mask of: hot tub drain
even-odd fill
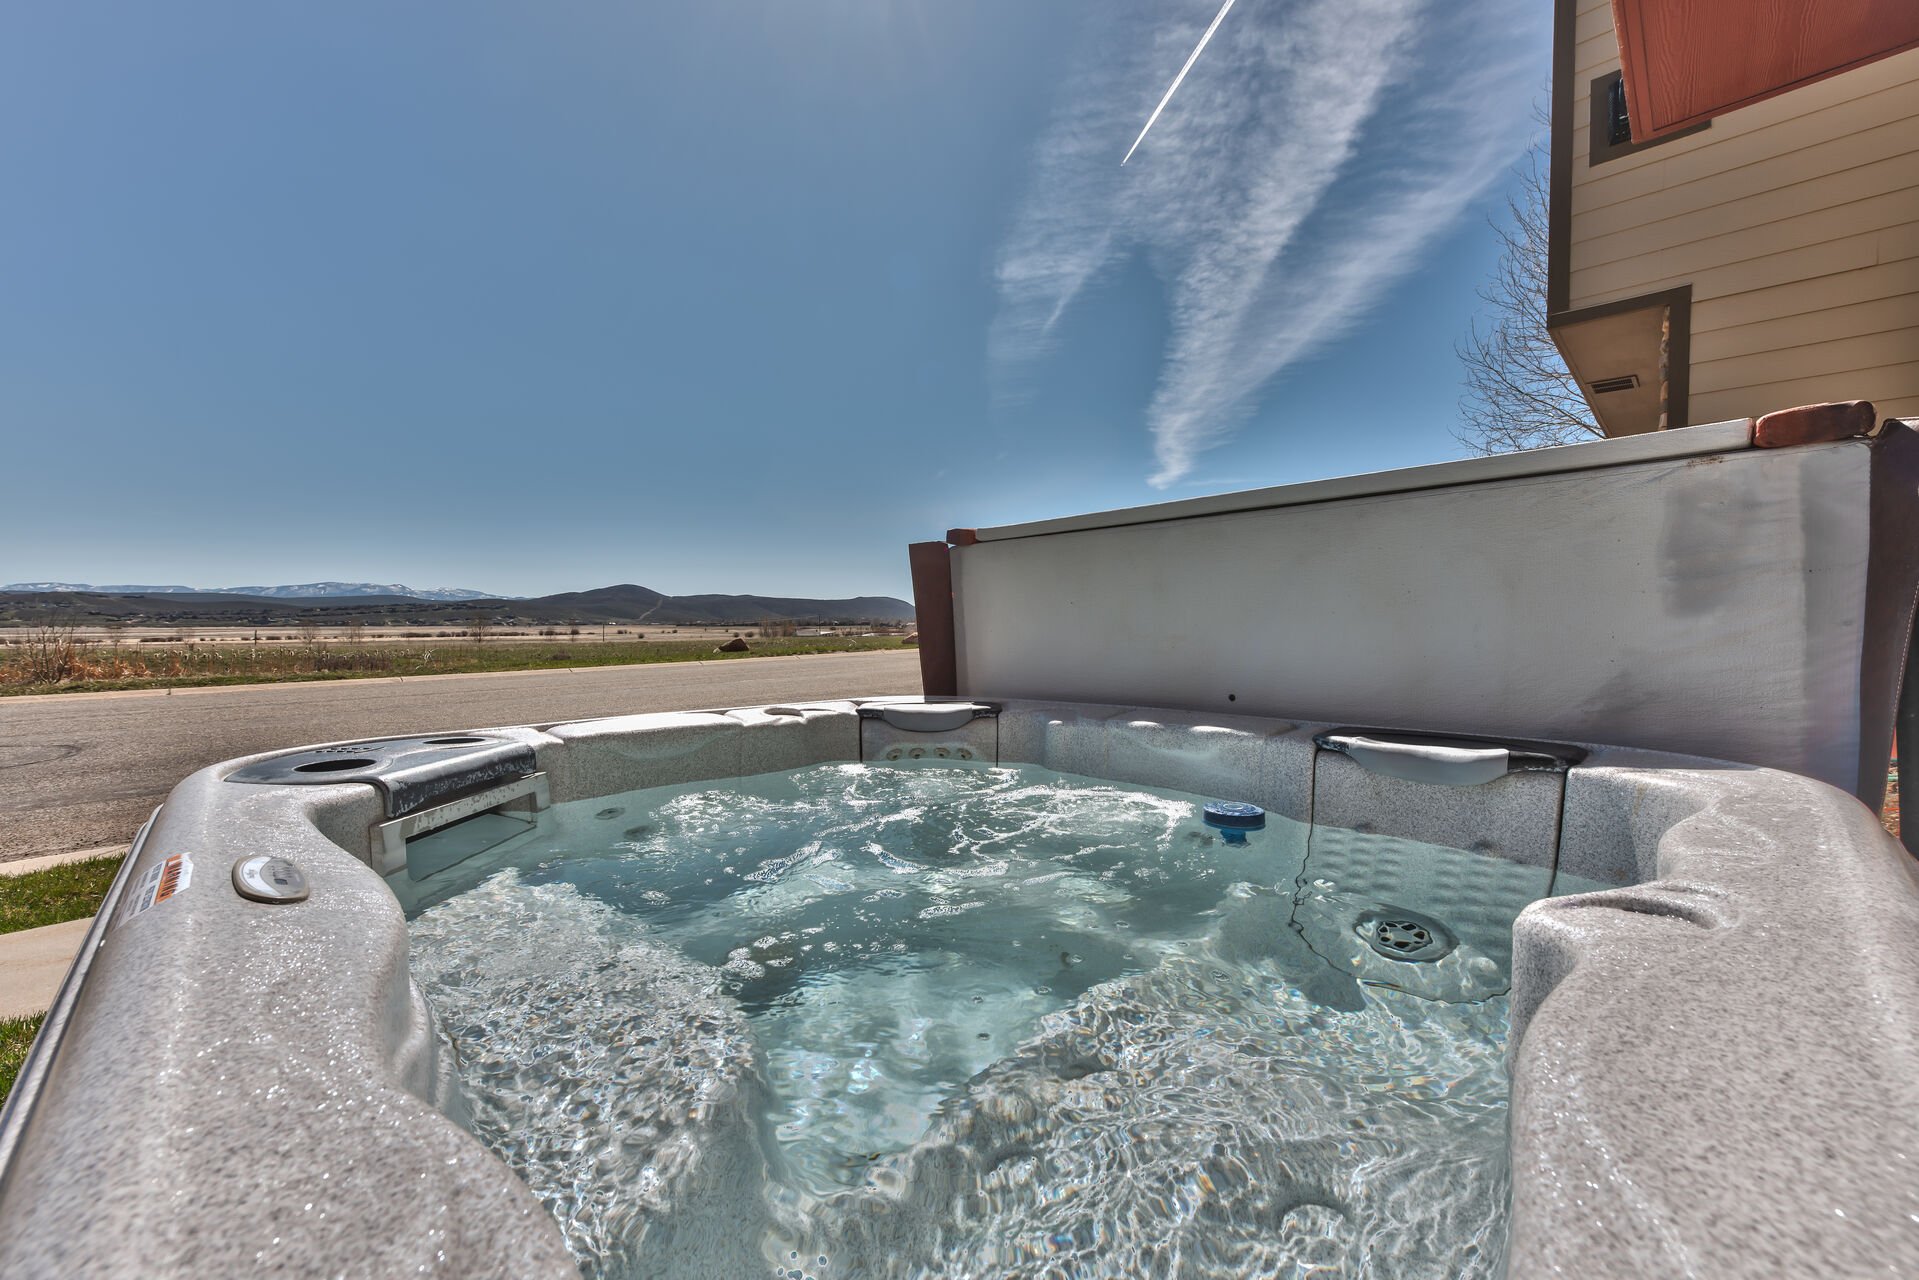
[[[1453,951],[1457,944],[1450,931],[1429,917],[1400,908],[1382,906],[1363,912],[1355,922],[1355,931],[1379,954],[1391,960],[1406,962],[1427,962],[1439,959]]]

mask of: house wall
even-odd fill
[[[1709,422],[1824,400],[1870,399],[1884,416],[1919,416],[1919,50],[1900,54],[1714,119],[1709,127],[1594,166],[1589,163],[1590,83],[1620,66],[1609,0],[1564,0],[1573,12],[1570,205],[1564,305],[1577,309],[1691,284],[1690,422]]]

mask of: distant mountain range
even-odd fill
[[[374,596],[443,601],[514,598],[461,588],[416,589],[400,584],[378,584],[329,581],[302,584],[205,588],[176,585],[98,585],[50,582],[6,584],[0,591],[11,593],[59,592],[150,595],[155,594],[223,594],[272,599],[307,599]]]
[[[911,622],[915,615],[911,602],[888,596],[818,599],[715,594],[670,596],[630,583],[581,592],[562,593],[512,603],[515,612],[528,608],[598,621],[632,621],[677,624],[717,623],[742,624],[763,620]]]
[[[96,625],[110,622],[203,626],[289,625],[305,620],[333,626],[351,622],[402,626],[468,624],[479,618],[498,625],[532,624],[749,625],[763,621],[909,623],[915,618],[911,602],[888,596],[824,599],[726,595],[670,596],[632,583],[533,598],[488,597],[474,593],[408,593],[407,587],[332,583],[287,587],[201,591],[177,587],[82,587],[76,584],[26,583],[0,587],[0,625],[45,622]],[[353,588],[341,594],[317,588]]]

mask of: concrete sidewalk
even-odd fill
[[[0,934],[0,1020],[43,1014],[51,1003],[93,920],[89,917],[28,930]],[[0,863],[0,877],[13,877],[57,865],[110,856],[124,856],[128,849],[112,846]]]
[[[42,1014],[49,1008],[92,923],[92,917],[0,935],[0,1020]]]

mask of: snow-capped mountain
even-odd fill
[[[56,582],[10,583],[0,589],[9,592],[84,592],[114,594],[227,594],[280,599],[300,599],[369,596],[394,596],[436,601],[451,601],[513,598],[462,588],[417,589],[401,584],[355,583],[331,581],[300,584],[207,588],[176,585],[150,585],[128,584],[98,585]]]
[[[176,585],[150,585],[138,586],[96,585],[56,582],[29,582],[0,585],[0,591],[13,592],[90,592],[139,594],[192,593],[200,589]]]
[[[459,588],[416,589],[402,584],[329,582],[271,586],[242,586],[219,589],[222,593],[271,598],[326,598],[348,596],[401,596],[425,600],[446,601],[503,598],[485,592]]]

